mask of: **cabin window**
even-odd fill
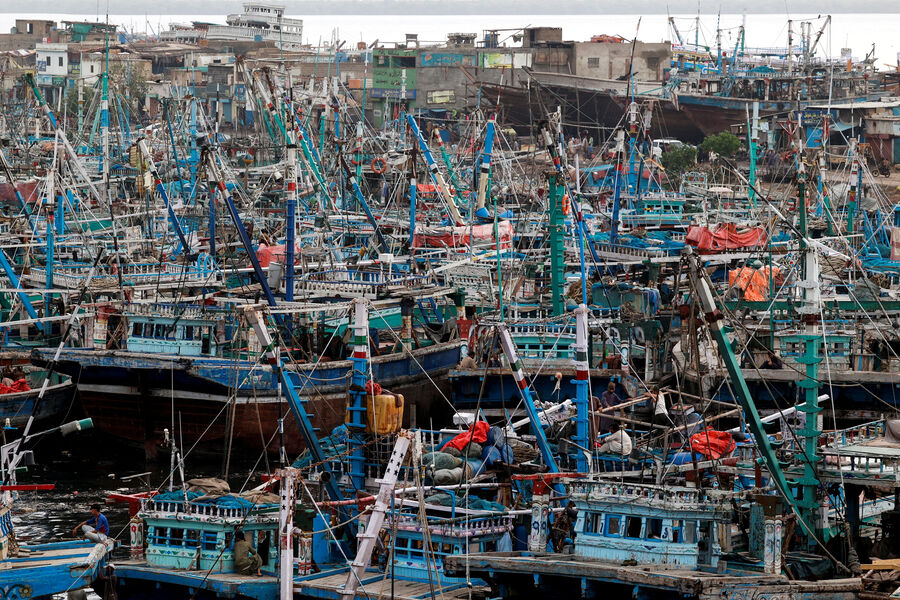
[[[621,529],[621,515],[610,515],[606,517],[606,535],[610,537],[620,537],[621,535],[620,529]]]
[[[179,528],[171,528],[169,538],[169,545],[176,546],[181,546],[184,538],[184,530]]]
[[[201,548],[204,550],[215,550],[217,546],[218,536],[217,532],[205,531],[201,535]]]
[[[183,328],[183,340],[193,340],[194,334],[194,327],[189,325]]]
[[[663,528],[663,535],[662,539],[670,541],[674,543],[682,543],[682,520],[672,520],[671,525]]]
[[[229,532],[225,532],[225,548],[232,549],[233,549],[232,543],[233,541],[233,533]]]
[[[136,337],[138,337],[142,336],[143,332],[143,323],[134,323],[133,326],[132,335]]]
[[[662,539],[663,526],[662,519],[656,518],[648,518],[646,526],[646,539],[653,539],[657,540]]]
[[[696,543],[696,521],[685,521],[683,528],[683,537],[685,543]]]
[[[154,337],[158,339],[163,339],[165,335],[165,325],[163,324],[156,324],[155,326],[155,330]]]
[[[269,531],[259,531],[257,537],[257,543],[256,547],[263,564],[269,563],[269,557],[271,546],[271,539],[272,537]]]
[[[186,529],[184,539],[184,546],[186,547],[195,548],[199,546],[200,531],[193,529]]]
[[[630,516],[626,518],[625,537],[632,538],[641,538],[642,521],[642,517]]]

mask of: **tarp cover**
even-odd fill
[[[282,263],[283,264],[285,260],[286,246],[285,244],[274,245],[268,246],[264,244],[260,244],[256,254],[261,267],[268,267],[273,261]],[[299,254],[300,246],[295,244],[295,252]]]
[[[738,269],[733,269],[729,271],[729,286],[738,288],[743,290],[743,299],[749,301],[764,301],[768,298],[769,286],[769,267],[756,268],[745,266]],[[781,270],[777,267],[772,267],[772,278],[776,285],[780,284]]]
[[[686,242],[703,253],[750,248],[763,247],[767,241],[766,231],[761,227],[738,229],[734,223],[724,223],[716,226],[714,230],[703,226],[692,225],[687,229]]]
[[[488,432],[490,428],[486,422],[482,421],[478,421],[472,425],[468,431],[459,434],[446,443],[441,450],[451,447],[461,451],[470,442],[474,442],[480,444],[484,444],[487,440]]]
[[[708,430],[692,435],[690,441],[692,450],[712,459],[718,459],[731,453],[735,447],[735,442],[731,435],[727,432],[712,430]]]
[[[482,225],[450,227],[415,234],[413,240],[413,247],[456,247],[469,245],[472,239],[476,242],[494,240],[494,224],[484,224]],[[501,249],[510,249],[513,229],[509,221],[503,220],[498,223],[498,228]]]

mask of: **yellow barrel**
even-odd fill
[[[401,429],[404,407],[404,396],[399,394],[380,394],[373,396],[367,395],[367,429],[370,433],[381,434],[395,433]]]

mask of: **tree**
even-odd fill
[[[713,152],[720,156],[728,157],[732,156],[741,148],[742,144],[739,138],[730,132],[725,131],[706,137],[701,144],[701,149],[706,153]]]
[[[64,99],[66,106],[67,118],[72,119],[73,121],[77,119],[78,109],[78,92],[77,85],[68,88]],[[83,109],[86,113],[90,108],[94,93],[92,84],[84,84],[83,91]]]
[[[670,182],[674,185],[676,180],[685,172],[693,168],[696,163],[697,153],[697,148],[689,145],[680,145],[672,148],[662,154],[661,163],[668,175]]]

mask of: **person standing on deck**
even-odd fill
[[[79,527],[87,539],[96,543],[104,542],[107,539],[109,531],[109,524],[106,516],[102,514],[100,504],[95,504],[90,507],[92,517],[76,526],[73,530],[73,535],[77,535]]]
[[[236,531],[234,535],[234,566],[237,573],[245,575],[250,575],[254,573],[259,576],[261,572],[262,561],[256,550],[249,541],[245,540],[245,535],[243,531]]]
[[[616,384],[611,381],[608,385],[607,390],[603,392],[600,398],[600,410],[607,409],[621,403],[621,400],[615,392]],[[596,440],[598,434],[608,432],[615,422],[608,413],[600,413],[599,423],[591,423],[594,427],[593,435],[593,439]]]
[[[659,433],[655,425],[666,425],[672,423],[668,413],[665,396],[660,390],[658,386],[653,386],[648,395],[652,406],[653,414],[652,412],[651,425],[649,435],[651,440]]]

